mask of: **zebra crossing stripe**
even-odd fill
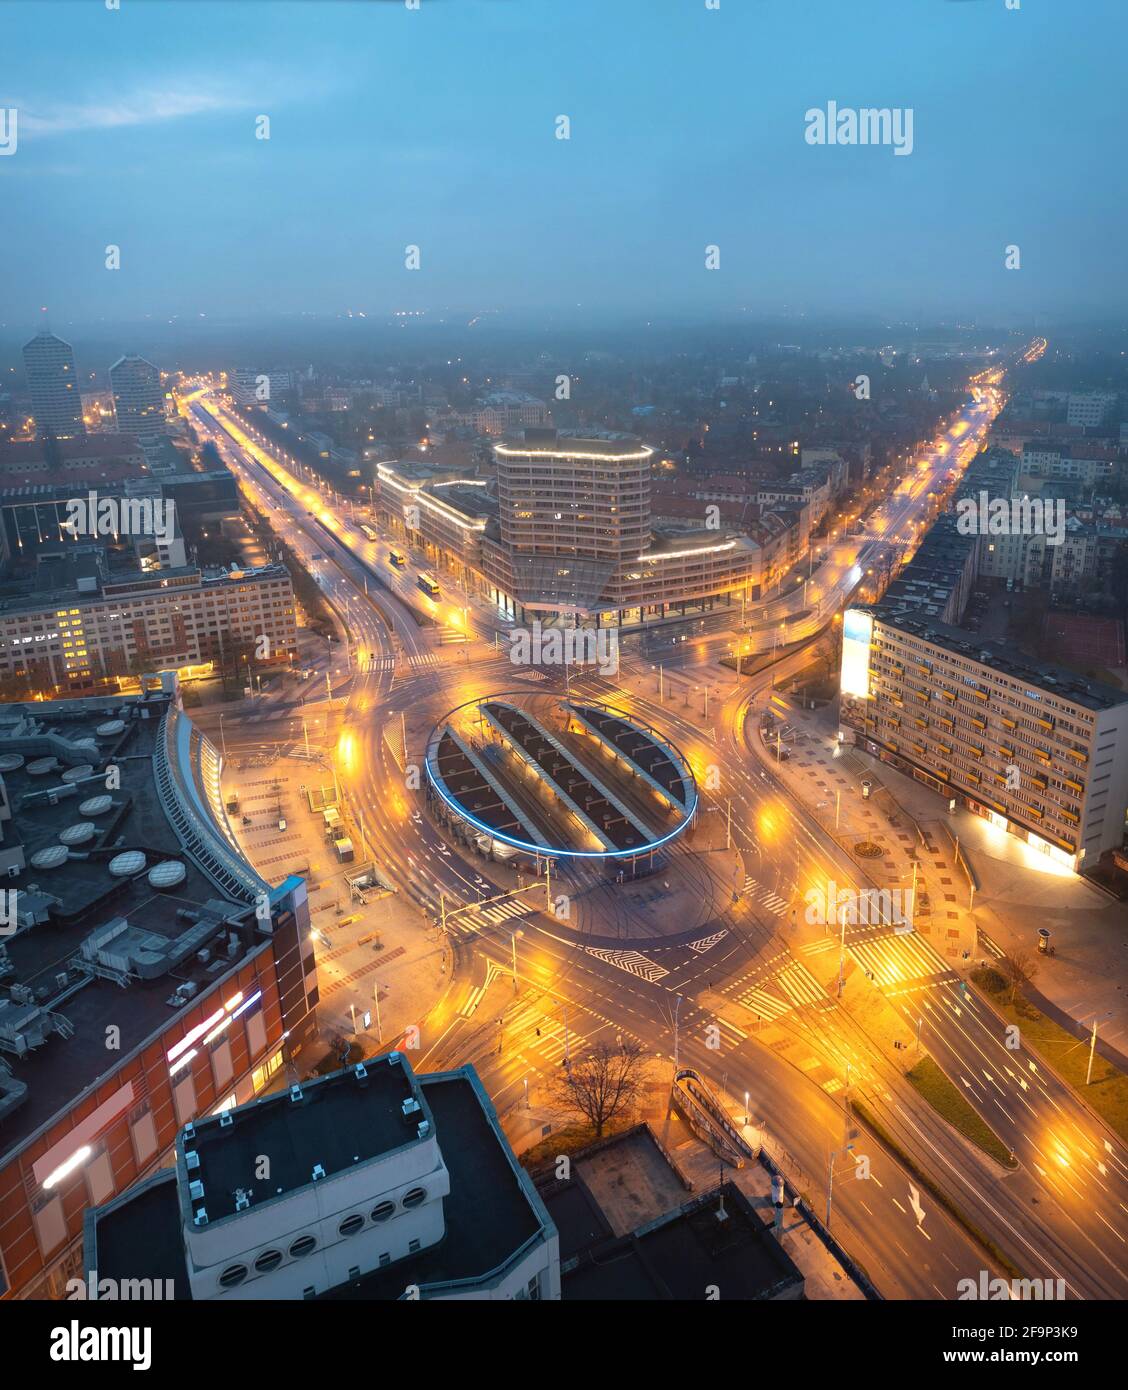
[[[782,970],[776,978],[776,981],[797,1006],[819,1002],[826,998],[825,993],[815,978],[797,961]]]
[[[469,1019],[473,1015],[486,991],[486,985],[481,985],[473,988],[467,1000],[459,1011],[460,1016]]]
[[[919,939],[906,937],[891,937],[883,940],[860,943],[849,948],[861,965],[872,972],[877,983],[883,988],[939,975],[953,976],[949,966],[930,944]]]
[[[781,915],[787,910],[787,901],[774,892],[768,889],[752,876],[747,876],[745,881],[744,890],[745,894],[751,895],[776,915]]]
[[[832,938],[827,937],[800,946],[800,952],[805,955],[812,956],[838,948],[839,943]]]
[[[761,990],[753,989],[740,996],[740,1002],[752,1011],[764,1018],[771,1020],[778,1018],[789,1012],[790,1005],[777,997]]]

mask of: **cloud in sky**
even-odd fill
[[[248,74],[230,74],[219,80],[213,73],[204,78],[181,74],[156,85],[150,83],[132,90],[93,97],[81,103],[57,104],[17,101],[21,134],[62,135],[76,132],[146,126],[194,117],[228,114],[253,109],[271,109],[296,99],[308,99],[319,94],[320,84],[309,79],[280,82],[275,74],[267,83]]]

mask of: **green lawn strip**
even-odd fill
[[[1097,1052],[1093,1060],[1091,1084],[1085,1084],[1089,1055],[1088,1040],[1076,1036],[1047,1016],[1021,994],[1010,1002],[1010,985],[999,972],[988,967],[971,972],[972,982],[991,999],[993,1005],[1006,1021],[1018,1027],[1022,1042],[1040,1055],[1066,1083],[1073,1087],[1090,1107],[1123,1139],[1128,1140],[1128,1076]]]
[[[1012,1279],[1023,1277],[1020,1271],[992,1239],[979,1229],[934,1181],[931,1177],[870,1112],[862,1101],[850,1099],[850,1108],[875,1136],[938,1202],[959,1225],[974,1239],[1005,1274]]]
[[[907,1074],[907,1079],[924,1099],[951,1125],[993,1159],[1008,1168],[1017,1167],[1016,1162],[1011,1159],[1010,1150],[976,1111],[934,1060],[928,1055],[922,1057]]]

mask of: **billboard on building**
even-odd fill
[[[870,649],[873,620],[870,613],[857,609],[845,611],[843,623],[843,642],[840,689],[842,694],[862,699],[869,698],[869,681]]]

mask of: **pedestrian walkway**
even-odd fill
[[[745,895],[751,897],[775,915],[781,916],[786,913],[788,905],[787,900],[770,890],[751,875],[745,877],[743,890]]]
[[[800,961],[790,960],[771,977],[763,979],[754,987],[746,989],[736,996],[739,1002],[757,1015],[759,1021],[772,1021],[796,1009],[806,1007],[827,1008],[831,1002],[822,986]]]
[[[927,941],[913,934],[895,935],[848,945],[849,953],[888,996],[957,980],[957,975]]]
[[[448,921],[447,928],[448,932],[468,936],[472,936],[486,926],[495,925],[509,919],[524,917],[537,910],[534,906],[518,901],[510,901],[490,905],[476,912],[467,912]]]

